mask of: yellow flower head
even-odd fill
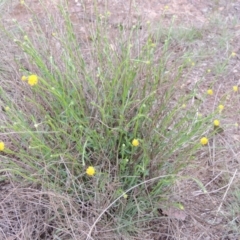
[[[235,57],[236,55],[235,51],[234,53],[233,51],[231,54],[232,57]]]
[[[28,84],[31,86],[33,86],[37,84],[38,82],[38,76],[36,75],[30,75],[28,78]]]
[[[4,151],[5,146],[4,142],[1,141],[0,144],[0,151]]]
[[[10,110],[10,108],[11,107],[7,106],[4,108],[6,112]]]
[[[95,168],[91,166],[89,166],[86,171],[86,174],[90,176],[93,176],[95,173]]]
[[[200,142],[203,146],[204,145],[208,144],[208,138],[204,137],[202,138],[201,138]]]
[[[28,80],[27,79],[27,77],[26,76],[22,76],[21,80],[24,81]]]
[[[218,107],[219,112],[221,113],[223,111],[224,107],[225,106],[220,104]]]
[[[127,199],[128,197],[129,196],[125,193],[123,196],[123,198]]]
[[[214,120],[213,125],[214,123],[214,126],[218,127],[220,125],[220,121],[218,120]]]
[[[238,86],[233,86],[233,91],[236,92],[238,91]]]
[[[139,140],[137,139],[133,139],[132,141],[132,145],[135,147],[139,146]]]
[[[208,95],[213,95],[213,90],[212,89],[208,89],[207,92]]]

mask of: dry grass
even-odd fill
[[[7,183],[1,189],[1,216],[0,220],[1,232],[1,239],[84,239],[84,237],[88,228],[89,221],[86,212],[90,210],[83,203],[75,202],[68,196],[61,195],[54,192],[45,192],[42,190],[37,190],[38,186],[28,186],[24,187],[22,185],[18,185],[11,183]]]

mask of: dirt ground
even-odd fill
[[[140,1],[134,0],[130,1],[116,0],[107,1],[77,0],[69,0],[67,4],[73,22],[82,39],[87,41],[91,38],[89,30],[91,25],[97,18],[95,8],[97,4],[99,15],[108,16],[109,29],[115,30],[119,25],[131,27],[140,23],[143,32],[150,22],[153,32],[159,25],[170,26],[173,16],[176,16],[175,24],[179,26],[192,27],[202,32],[202,36],[192,43],[193,47],[193,54],[199,47],[203,46],[214,55],[208,54],[202,59],[196,55],[196,68],[188,78],[186,89],[191,89],[200,79],[204,79],[199,84],[203,93],[213,84],[218,91],[216,96],[206,104],[208,109],[212,109],[216,104],[232,86],[240,84],[240,1],[216,0],[209,1],[203,0],[144,0]],[[164,230],[163,226],[159,227],[158,232],[147,235],[142,239],[160,239],[219,240],[235,240],[240,239],[239,223],[240,219],[239,212],[230,213],[231,204],[237,200],[233,192],[237,192],[240,181],[240,130],[236,123],[240,124],[240,107],[239,100],[230,96],[227,102],[224,121],[226,128],[223,133],[216,136],[211,143],[213,148],[199,156],[195,164],[184,171],[183,175],[190,176],[187,180],[176,183],[171,201],[180,202],[184,207],[184,212],[162,210],[170,218],[168,227]],[[19,196],[14,193],[18,187],[13,183],[0,182],[0,200],[2,208],[0,218],[0,239],[22,239],[17,236],[18,229],[13,220],[5,223],[6,215],[10,212],[10,208],[20,212],[25,212],[24,197],[27,191],[32,192],[29,188],[20,190]],[[4,8],[3,21],[10,29],[14,28],[13,18],[30,32],[32,27],[28,24],[32,14],[17,1],[11,0]],[[36,0],[26,1],[30,9],[41,17],[47,31],[48,29],[47,21],[43,5]],[[235,57],[230,59],[227,69],[220,74],[217,70],[217,63],[226,56],[226,52],[229,54],[236,53]],[[59,1],[54,0],[44,2],[44,6],[54,15]],[[198,178],[206,188],[208,193],[204,193],[197,183],[190,178]],[[186,47],[184,42],[180,42],[173,51],[178,51]],[[221,146],[221,150],[216,153],[213,149],[215,145]],[[35,214],[39,214],[37,206],[33,204],[32,208]],[[166,235],[159,238],[159,232],[166,231]],[[218,39],[223,41],[222,45],[217,46]],[[46,236],[38,239],[54,239]],[[12,237],[7,237],[7,233],[12,232]],[[208,69],[212,69],[209,74],[205,74]],[[14,220],[19,224],[21,219]],[[220,18],[220,23],[215,20]]]
[[[192,1],[188,0],[162,1],[153,0],[145,1],[138,1],[134,0],[128,1],[115,0],[111,1],[98,1],[86,0],[84,1],[76,0],[67,1],[69,11],[74,22],[79,23],[83,20],[87,20],[92,21],[96,19],[96,13],[94,3],[97,4],[99,14],[103,15],[107,13],[109,14],[109,21],[110,25],[115,26],[119,24],[136,24],[136,22],[140,20],[142,24],[143,24],[149,21],[156,26],[160,21],[164,21],[165,24],[172,20],[172,16],[177,16],[177,23],[185,24],[185,26],[194,26],[201,27],[207,24],[210,16],[217,14],[227,19],[235,17],[239,18],[239,1],[200,1],[196,0]],[[19,3],[17,5],[15,0],[10,2],[12,2],[9,6],[8,12],[10,17],[16,19],[19,23],[26,22],[31,16],[30,12]],[[40,15],[44,12],[42,5],[38,0],[26,1],[30,9]],[[45,7],[54,14],[57,6],[60,1],[58,0],[44,2],[44,7]],[[87,26],[80,24],[79,30],[83,29]],[[162,16],[164,12],[164,20],[163,20]]]

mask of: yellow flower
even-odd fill
[[[183,103],[182,108],[186,108],[186,104],[184,104]]]
[[[223,111],[224,107],[225,106],[220,104],[218,107],[220,113]]]
[[[238,86],[233,86],[233,91],[236,92],[238,91]]]
[[[213,124],[214,122],[214,126],[218,127],[220,125],[220,121],[218,120],[214,120]]]
[[[140,146],[139,145],[139,140],[138,139],[133,139],[132,144],[134,147]]]
[[[38,76],[36,75],[30,75],[28,78],[28,84],[31,86],[33,86],[37,84],[38,82]]]
[[[202,145],[204,145],[208,144],[208,138],[204,137],[203,138],[202,137],[200,141]]]
[[[123,196],[123,198],[127,199],[128,197],[129,196],[125,193]]]
[[[95,173],[95,168],[91,166],[89,166],[86,171],[86,174],[90,176],[93,176]]]
[[[236,55],[235,51],[234,53],[233,51],[231,54],[232,57],[235,57]]]
[[[0,151],[4,151],[5,146],[4,142],[1,141],[0,144]]]
[[[213,90],[212,89],[208,89],[207,92],[208,95],[213,95]]]
[[[4,108],[6,112],[10,110],[10,108],[11,107],[7,106]]]
[[[26,76],[22,76],[21,80],[24,81],[28,80],[27,79],[27,77]]]
[[[20,4],[23,5],[24,4],[24,0],[20,0]]]

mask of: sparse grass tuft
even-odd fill
[[[49,190],[66,197],[58,203],[53,212],[55,221],[64,218],[71,228],[67,230],[62,223],[58,229],[53,230],[58,237],[67,232],[69,238],[78,239],[83,236],[88,239],[97,239],[110,233],[122,235],[125,239],[143,232],[155,221],[162,221],[159,211],[159,201],[162,205],[167,204],[169,193],[176,180],[180,178],[180,172],[195,160],[201,150],[208,149],[209,142],[217,133],[220,122],[219,117],[225,106],[223,101],[212,111],[200,116],[208,99],[215,95],[215,90],[207,89],[200,100],[197,85],[186,92],[183,86],[195,67],[194,55],[184,50],[177,53],[173,50],[174,37],[190,42],[204,37],[199,29],[182,29],[174,36],[172,26],[167,30],[153,34],[148,28],[147,37],[141,33],[141,29],[135,26],[131,28],[121,26],[116,30],[114,40],[107,30],[107,21],[101,17],[96,19],[92,27],[90,37],[87,42],[79,38],[66,9],[62,5],[58,12],[65,23],[58,29],[54,19],[49,16],[48,21],[52,29],[45,30],[37,16],[30,21],[32,31],[28,32],[19,24],[14,32],[2,27],[2,30],[19,50],[19,59],[16,58],[15,74],[7,76],[15,87],[17,94],[9,90],[9,86],[2,86],[1,91],[3,114],[1,125],[2,132],[0,141],[1,161],[0,173],[14,181],[37,186],[44,192],[49,192],[43,198],[50,198]],[[229,62],[228,58],[217,71],[221,72]],[[174,205],[185,209],[179,202]],[[82,219],[79,223],[73,217]],[[237,85],[232,89],[237,93]],[[46,210],[48,218],[52,215]],[[76,210],[73,206],[81,208]]]

